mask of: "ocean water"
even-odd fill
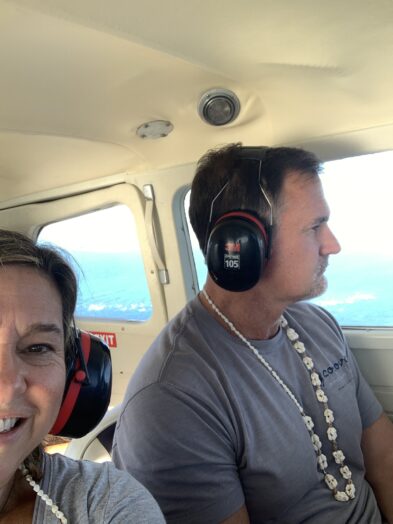
[[[107,318],[119,320],[140,321],[146,321],[151,317],[152,311],[151,301],[143,264],[139,255],[133,255],[122,253],[97,253],[73,252],[72,254],[79,266],[77,270],[79,283],[79,296],[76,311],[76,315],[80,317],[101,318]]]
[[[330,311],[343,326],[393,326],[393,257],[359,256],[341,254],[331,258],[326,274],[329,284],[325,294],[313,300]],[[122,319],[133,321],[146,321],[152,314],[151,302],[143,265],[139,257],[121,253],[105,254],[79,252],[72,254],[80,265],[79,276],[80,295],[77,307],[77,315],[84,317]],[[206,278],[206,267],[199,253],[196,257],[196,266],[200,288]]]
[[[321,296],[312,300],[332,313],[342,326],[393,326],[393,257],[359,256],[341,254],[336,257],[332,257],[326,272],[328,283],[327,291]]]
[[[393,326],[393,256],[357,255],[340,254],[329,259],[329,265],[325,274],[328,281],[328,288],[324,294],[312,300],[329,311],[342,326]],[[196,265],[200,287],[206,278],[207,270],[202,257],[199,253],[196,257]]]

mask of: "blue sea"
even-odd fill
[[[341,254],[336,257],[331,257],[326,275],[329,283],[328,290],[314,301],[329,310],[343,326],[393,326],[393,257],[359,256]],[[143,265],[139,257],[121,253],[110,254],[74,252],[73,255],[80,265],[79,277],[80,295],[77,308],[77,315],[82,317],[107,318],[142,322],[148,320],[153,312]],[[202,257],[197,256],[196,264],[200,288],[206,276],[206,269]]]
[[[124,253],[97,253],[73,252],[72,255],[79,265],[77,269],[79,284],[79,296],[76,311],[76,316],[95,318],[106,318],[118,320],[145,321],[151,317],[152,311],[152,306],[143,264],[139,255],[132,255]]]

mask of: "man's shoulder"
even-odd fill
[[[199,308],[198,299],[194,298],[185,305],[163,328],[153,342],[150,347],[155,348],[164,342],[167,347],[168,340],[173,345],[179,337],[187,337],[190,329],[198,314]]]
[[[193,299],[164,327],[152,343],[142,358],[130,381],[127,393],[128,399],[137,392],[154,384],[162,384],[169,380],[175,382],[174,376],[186,374],[191,369],[202,362],[201,353],[209,351],[209,344],[205,341],[204,330],[200,328],[201,323],[197,321],[201,311],[196,299]]]
[[[336,319],[325,309],[313,303],[304,301],[291,305],[284,313],[291,327],[295,329],[301,337],[311,338],[321,342],[329,341],[342,351],[347,352],[346,344],[344,335]]]
[[[321,355],[333,361],[339,360],[348,356],[348,347],[343,333],[339,325],[333,316],[327,311],[318,305],[308,302],[301,302],[291,306],[284,312],[289,324],[299,335],[301,340],[306,343],[306,347],[314,348],[314,358],[318,352],[315,348],[320,348]]]

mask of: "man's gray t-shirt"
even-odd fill
[[[44,454],[44,474],[40,484],[42,490],[46,493],[65,515],[69,524],[164,524],[165,521],[157,504],[153,498],[143,486],[128,474],[118,470],[110,463],[99,464],[88,461],[77,461],[58,454],[52,455]],[[37,496],[32,524],[59,524],[59,521],[41,498]]]
[[[285,315],[289,323],[298,333],[320,374],[330,407],[334,412],[339,448],[343,450],[356,488],[356,499],[346,503],[336,501],[327,487],[317,466],[316,457],[307,429],[294,403],[242,341],[229,333],[210,315],[196,298],[187,305],[162,332],[144,357],[129,385],[115,434],[113,458],[118,467],[128,470],[149,489],[160,505],[169,523],[218,523],[246,505],[252,523],[278,523],[282,524],[381,523],[381,517],[372,490],[365,479],[361,443],[362,430],[370,425],[381,415],[382,409],[362,376],[337,324],[327,312],[311,304],[299,303],[287,309]],[[331,454],[331,445],[327,438],[322,406],[316,399],[309,373],[281,328],[271,340],[252,341],[260,353],[280,375],[312,418],[323,444],[323,451],[328,459],[328,469],[339,481],[339,490],[345,486]]]

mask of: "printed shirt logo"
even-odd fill
[[[348,359],[344,357],[333,363],[325,369],[324,369],[319,373],[319,377],[323,387],[325,383],[325,379],[327,379],[331,377],[337,373],[343,366],[343,365],[348,363]]]

